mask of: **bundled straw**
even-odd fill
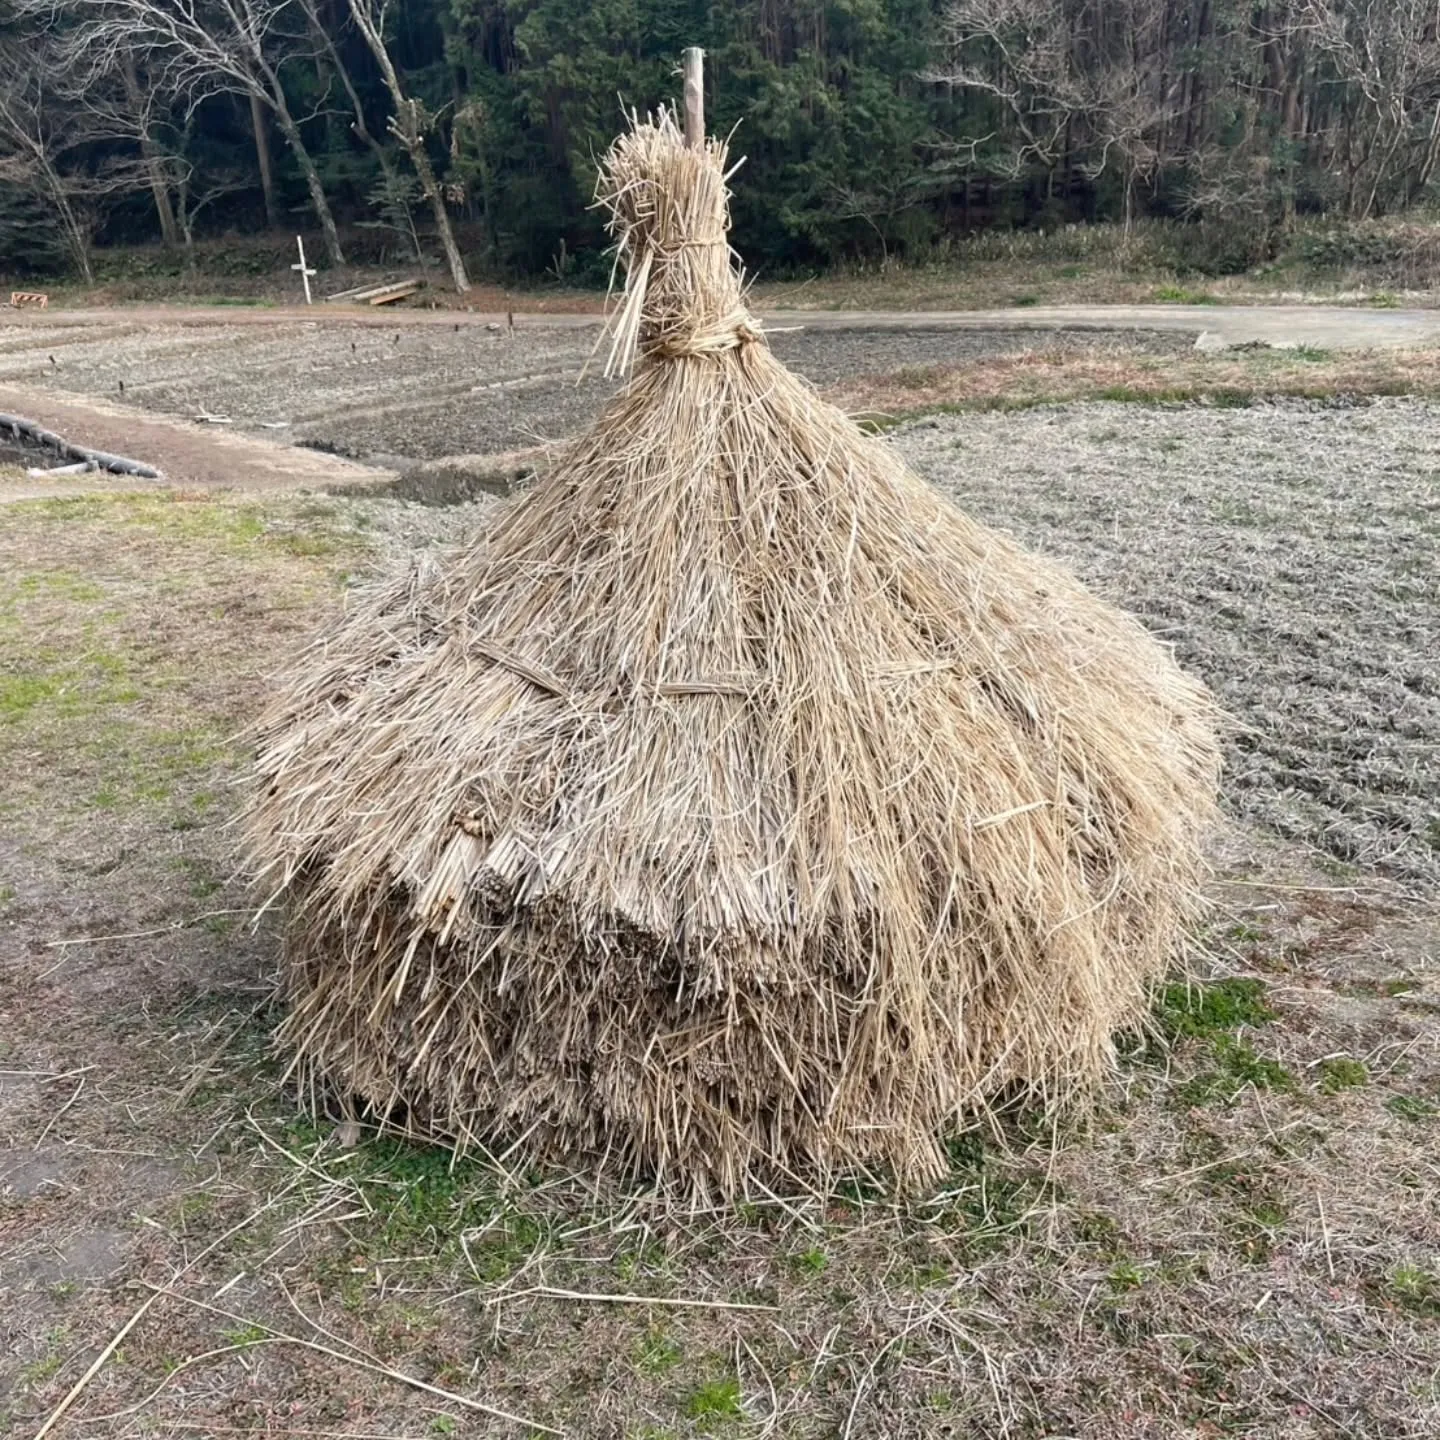
[[[1137,622],[1100,602],[1067,573],[959,514],[777,362],[745,307],[726,240],[725,146],[688,150],[666,113],[616,142],[601,184],[628,277],[611,363],[638,371],[591,432],[471,544],[374,590],[304,655],[262,723],[247,841],[258,870],[290,906],[282,1041],[300,1070],[428,1133],[646,1174],[690,1192],[735,1195],[753,1180],[818,1183],[840,1166],[887,1166],[904,1183],[941,1173],[944,1134],[1018,1086],[1058,1099],[1085,1092],[1109,1070],[1114,1032],[1136,1021],[1191,912],[1218,766],[1211,702]]]

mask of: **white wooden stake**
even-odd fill
[[[682,60],[684,83],[685,138],[688,148],[697,149],[703,147],[705,139],[703,69],[704,50],[699,47],[690,47],[683,51]]]
[[[312,304],[310,285],[310,277],[316,274],[316,270],[307,267],[303,246],[303,237],[296,235],[300,263],[291,265],[291,269],[300,272],[304,286],[305,300],[307,305]]]

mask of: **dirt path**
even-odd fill
[[[1388,310],[1316,305],[1237,306],[1210,305],[1050,306],[966,311],[893,311],[765,310],[761,317],[773,326],[855,331],[1084,328],[1210,332],[1233,344],[1253,342],[1345,349],[1396,348],[1440,344],[1440,310]],[[463,311],[376,310],[369,307],[319,305],[312,307],[176,307],[153,305],[18,313],[0,320],[0,335],[8,325],[77,326],[123,322],[140,324],[261,326],[300,321],[318,326],[367,325],[390,329],[497,325],[528,329],[579,329],[599,323],[596,313],[490,313]]]
[[[48,481],[44,477],[0,485],[0,502],[62,496],[93,491],[184,488],[264,490],[310,488],[394,478],[390,472],[363,466],[336,456],[215,428],[203,431],[185,422],[110,403],[91,400],[65,400],[29,387],[0,385],[0,410],[35,420],[72,441],[138,459],[162,471],[160,480],[146,480],[131,476],[99,476]]]

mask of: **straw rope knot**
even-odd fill
[[[642,324],[638,345],[639,352],[650,359],[671,359],[686,356],[716,355],[762,339],[762,333],[757,323],[742,304],[737,303],[732,311],[705,324],[671,327],[660,324]]]
[[[627,274],[621,305],[611,324],[611,348],[605,375],[628,373],[638,355],[652,361],[721,354],[764,338],[760,327],[743,302],[741,277],[728,244],[729,217],[725,143],[712,139],[700,148],[687,148],[672,113],[664,109],[617,140],[603,164],[596,197],[610,212],[609,228],[616,239],[617,262]]]

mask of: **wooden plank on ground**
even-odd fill
[[[326,303],[333,303],[356,299],[363,294],[367,294],[377,288],[373,283],[367,282],[366,284],[329,295],[325,297]]]
[[[367,303],[373,306],[387,304],[407,297],[417,292],[420,287],[420,281],[407,281],[387,288],[366,297]]]
[[[420,281],[412,279],[378,283],[371,283],[326,296],[326,303],[387,303],[389,298],[402,298],[406,294],[412,293],[420,287]]]

